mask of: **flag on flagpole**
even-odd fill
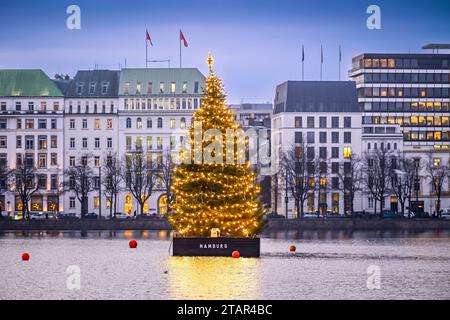
[[[183,42],[184,47],[188,47],[188,43],[185,37],[184,36],[184,35],[181,30],[180,28],[180,41],[184,41]]]
[[[304,49],[304,45],[302,45],[302,62],[304,62],[305,58]]]
[[[149,41],[151,45],[152,47],[153,45],[153,44],[149,33],[147,29],[146,32],[146,41]]]
[[[339,46],[339,62],[343,61],[342,60],[341,46]]]
[[[325,62],[324,61],[323,53],[323,49],[321,45],[321,63]]]

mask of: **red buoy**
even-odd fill
[[[291,245],[289,249],[291,253],[292,252],[295,252],[296,250],[296,246],[295,245]]]
[[[232,253],[232,257],[235,258],[239,258],[240,256],[240,255],[239,251],[233,251]]]
[[[27,253],[23,253],[22,256],[22,260],[24,261],[28,261],[30,259],[30,255]]]
[[[130,240],[129,243],[129,247],[133,249],[137,248],[137,241],[135,240]]]

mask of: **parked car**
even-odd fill
[[[30,218],[30,220],[45,220],[46,218],[46,216],[41,212],[30,212],[29,216]]]
[[[80,218],[73,213],[60,213],[57,215],[57,219],[62,220],[79,220]]]
[[[114,218],[114,214],[112,218],[113,219],[123,220],[126,219],[131,219],[135,218],[131,215],[126,214],[121,212],[117,212]]]
[[[441,216],[442,219],[449,220],[450,218],[450,208],[446,208],[444,209],[443,210]]]
[[[266,215],[268,219],[285,219],[285,216],[283,215],[278,214],[274,212],[271,212]]]
[[[399,219],[403,218],[403,216],[397,212],[393,211],[389,211],[385,210],[387,211],[383,211],[383,219]]]
[[[412,211],[411,216],[413,218],[418,219],[422,219],[431,218],[431,217],[428,212],[423,212],[413,213]],[[407,217],[407,214],[406,215]]]
[[[318,218],[317,213],[313,212],[306,212],[303,214],[303,218]]]
[[[85,217],[87,219],[94,219],[92,220],[98,219],[98,214],[97,214],[93,212],[86,214]]]

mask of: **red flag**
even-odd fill
[[[146,41],[149,41],[151,45],[152,47],[153,45],[153,44],[149,33],[147,29],[146,32]]]
[[[184,47],[188,47],[188,43],[181,30],[180,31],[180,41],[183,41]]]

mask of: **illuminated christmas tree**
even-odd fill
[[[180,164],[176,166],[173,172],[173,179],[172,190],[176,198],[172,206],[173,210],[169,215],[169,220],[174,229],[183,236],[209,236],[212,229],[219,228],[221,236],[230,237],[246,237],[256,235],[263,225],[262,220],[263,210],[259,200],[259,193],[260,189],[256,182],[255,172],[250,163],[245,160],[246,141],[241,128],[235,121],[233,112],[227,107],[221,79],[213,74],[213,59],[210,54],[207,59],[210,70],[206,83],[205,94],[200,108],[194,115],[194,122],[189,129],[187,146],[180,151]]]

